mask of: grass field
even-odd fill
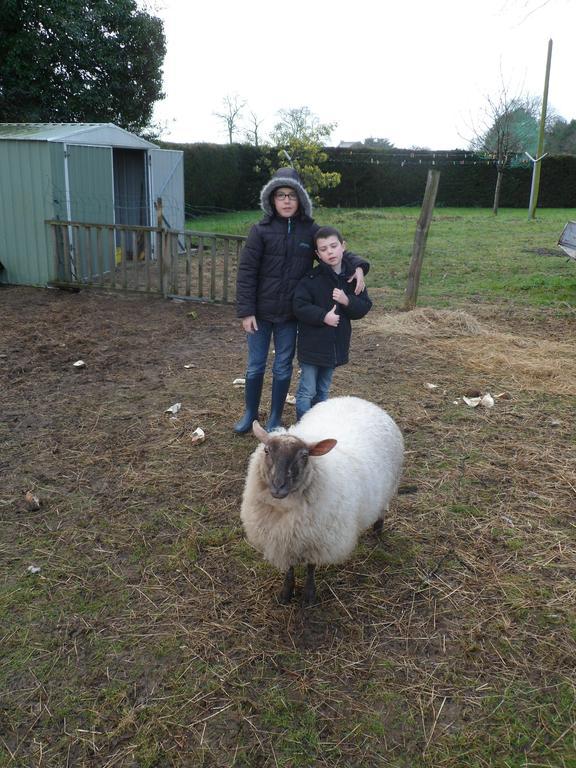
[[[400,312],[418,210],[318,211],[317,221],[340,226],[352,247],[373,263],[368,282],[375,307],[354,328],[351,362],[335,372],[333,395],[359,394],[385,407],[402,427],[406,444],[406,472],[380,538],[366,532],[348,563],[318,570],[316,606],[277,604],[282,577],[247,545],[238,516],[246,466],[256,440],[231,433],[243,406],[243,392],[231,383],[244,374],[245,341],[233,307],[83,291],[73,293],[18,287],[0,287],[0,767],[11,768],[576,768],[576,267],[555,246],[563,226],[576,211],[540,211],[534,223],[522,211],[438,210],[431,227],[417,311]],[[245,234],[256,213],[194,221],[194,229]],[[469,408],[462,399],[473,390],[494,394],[494,408]],[[259,419],[267,417],[270,385],[267,380]],[[40,499],[38,510],[25,504],[27,490]],[[199,425],[207,440],[196,445],[190,437]],[[183,406],[174,419],[165,409],[177,401]],[[294,423],[294,409],[286,406],[285,423]]]
[[[570,261],[556,244],[567,221],[576,219],[576,210],[541,209],[537,211],[536,219],[529,221],[525,210],[502,209],[496,217],[488,209],[436,209],[429,233],[419,292],[421,302],[435,306],[453,306],[454,302],[495,299],[536,306],[574,304],[576,288],[576,263]],[[414,208],[399,208],[354,210],[321,208],[315,211],[315,217],[319,224],[330,224],[340,229],[350,249],[368,258],[372,264],[369,285],[388,288],[395,297],[395,306],[401,305],[401,297],[406,286],[407,273],[419,210]],[[250,225],[260,217],[256,212],[242,212],[218,217],[201,218],[188,223],[191,228],[206,231],[246,234]]]

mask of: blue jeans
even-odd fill
[[[328,399],[329,393],[334,371],[334,367],[324,367],[301,363],[301,373],[298,387],[296,395],[296,409],[299,418],[317,403]]]
[[[297,321],[291,321],[278,323],[257,319],[258,331],[247,334],[248,352],[248,360],[246,378],[250,378],[265,373],[266,365],[271,339],[273,335],[275,352],[272,372],[274,377],[280,379],[289,379],[292,374],[292,362],[295,350],[297,327]]]

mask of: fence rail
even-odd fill
[[[46,223],[51,228],[54,258],[55,285],[78,287],[95,287],[103,289],[152,293],[201,301],[232,303],[235,298],[235,281],[239,254],[246,237],[186,230],[179,231],[156,227],[50,220]]]

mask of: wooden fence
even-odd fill
[[[51,284],[69,287],[95,287],[110,290],[132,291],[161,294],[167,297],[179,297],[192,300],[231,303],[235,300],[235,283],[239,254],[246,237],[190,231],[178,231],[157,227],[100,224],[69,221],[50,220],[46,223],[51,228],[56,279]]]

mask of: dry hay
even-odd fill
[[[574,346],[566,343],[518,337],[511,334],[494,333],[482,338],[440,340],[436,346],[447,354],[455,357],[463,365],[486,374],[497,374],[500,379],[506,379],[514,388],[563,395],[576,395],[576,355]]]
[[[468,313],[463,311],[438,310],[430,308],[420,308],[412,311],[395,314],[379,315],[369,315],[365,322],[366,328],[382,334],[391,335],[423,336],[439,338],[446,337],[453,337],[454,335],[477,336],[485,334],[486,330],[478,320]]]
[[[461,365],[487,375],[497,374],[500,382],[517,390],[528,390],[563,395],[576,395],[576,348],[574,344],[495,331],[466,312],[423,308],[411,312],[375,317],[365,324],[366,330],[385,335],[404,335],[410,337],[423,337],[435,343],[422,345],[422,353],[428,356],[451,358]]]

